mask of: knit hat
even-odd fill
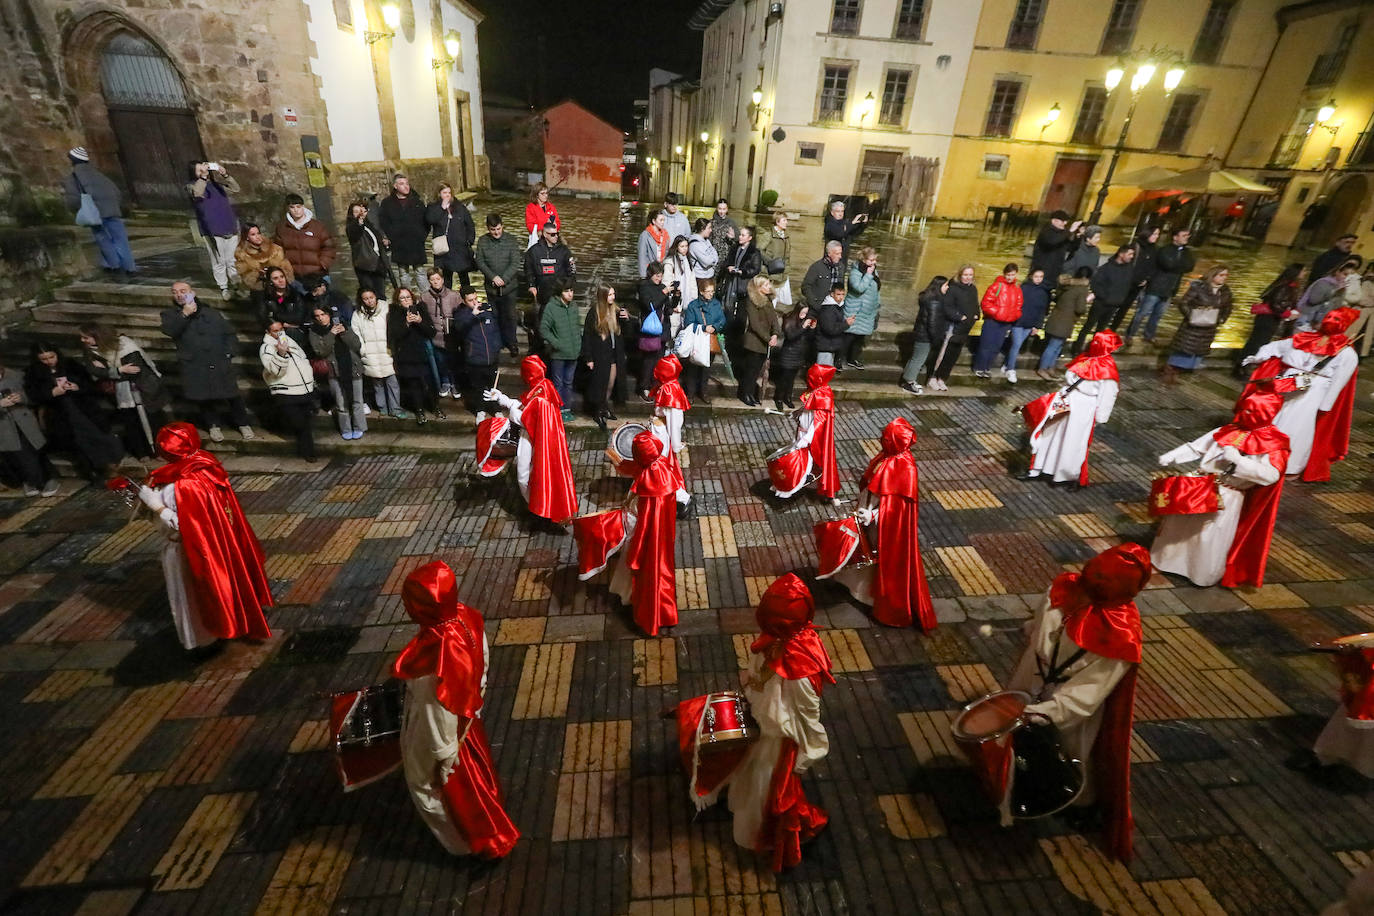
[[[90,158],[88,153],[82,145],[69,150],[68,154],[71,159],[80,162],[89,162]]]

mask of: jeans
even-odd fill
[[[906,363],[902,375],[902,380],[913,385],[917,384],[920,372],[927,362],[931,351],[931,345],[929,341],[916,341],[913,346],[913,350],[911,356]]]
[[[336,378],[330,378],[329,383],[335,406],[335,418],[341,433],[366,432],[367,426],[364,410],[363,382],[361,378],[352,379],[347,386]]]
[[[818,351],[816,358],[816,364],[826,366],[836,366],[835,353],[827,351]]]
[[[517,302],[517,293],[509,285],[500,289],[510,289],[510,293],[500,294],[498,288],[488,285],[486,291],[488,302],[496,313],[503,346],[508,349],[518,349],[516,310]]]
[[[987,371],[993,363],[1014,323],[1000,321],[985,317],[982,327],[978,350],[974,362],[974,371]]]
[[[1046,336],[1045,346],[1037,367],[1041,372],[1053,368],[1061,352],[1066,339],[1061,337],[1053,336]]]
[[[408,287],[416,296],[421,291],[428,288],[428,283],[426,275],[428,269],[423,265],[409,265],[393,264],[393,271],[397,279],[398,287]]]
[[[100,252],[102,267],[109,269],[118,269],[128,272],[137,270],[130,247],[127,232],[122,219],[118,217],[103,218],[101,225],[91,227],[92,236]]]
[[[1029,327],[1014,327],[1009,331],[1011,343],[1004,366],[1007,371],[1015,371],[1016,363],[1023,345],[1036,329]]]
[[[556,391],[563,403],[565,409],[572,409],[573,383],[577,363],[576,359],[566,359],[550,358],[550,378]]]
[[[1144,338],[1149,341],[1154,341],[1159,323],[1168,305],[1169,299],[1146,292],[1142,297],[1140,303],[1132,319],[1125,336],[1127,340],[1133,339],[1139,330],[1143,319],[1145,319]]]
[[[400,409],[400,391],[398,378],[394,374],[383,378],[372,377],[371,380],[376,408],[381,415],[392,415]]]
[[[219,289],[228,290],[231,277],[236,277],[235,254],[239,239],[237,235],[228,236],[205,236],[204,241],[210,256],[212,274]]]
[[[273,400],[279,411],[285,428],[295,437],[296,456],[312,460],[315,456],[312,421],[315,407],[314,394],[273,394]]]

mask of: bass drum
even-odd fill
[[[1040,715],[1021,716],[1021,724],[1013,733],[1014,769],[1010,802],[1011,815],[1019,819],[1036,819],[1052,815],[1071,805],[1084,790],[1085,774],[1082,762],[1064,753],[1058,729],[1048,718]]]
[[[648,427],[642,424],[633,422],[625,422],[612,432],[607,447],[616,454],[620,461],[630,461],[633,457],[633,440],[639,433],[648,431]]]

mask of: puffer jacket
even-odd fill
[[[980,312],[979,295],[975,284],[963,284],[957,281],[951,281],[945,297],[952,313],[956,307],[962,317],[956,322],[951,322],[952,332],[950,338],[951,342],[962,343],[967,340],[969,334],[978,319]]]
[[[1227,321],[1232,310],[1233,298],[1229,286],[1224,285],[1214,291],[1200,279],[1192,282],[1176,304],[1184,319],[1173,339],[1171,349],[1173,353],[1204,358],[1210,351],[1218,329]],[[1193,312],[1213,308],[1218,309],[1217,322],[1211,325],[1193,325],[1188,322]]]
[[[545,343],[547,354],[551,359],[568,360],[577,360],[582,344],[583,323],[575,303],[565,302],[562,297],[554,297],[546,304],[540,324],[540,334]]]
[[[1007,281],[1004,276],[999,275],[984,292],[981,302],[982,313],[989,319],[1007,323],[1016,322],[1020,317],[1023,305],[1023,295],[1021,289],[1016,283]]]
[[[1060,289],[1057,301],[1045,322],[1044,329],[1047,336],[1066,339],[1071,336],[1079,318],[1088,312],[1090,304],[1088,300],[1090,293],[1088,278],[1075,278],[1065,282]]]
[[[284,356],[278,352],[278,339],[268,332],[264,337],[258,353],[263,367],[263,377],[273,395],[307,395],[314,391],[313,371],[306,353],[296,341],[284,335],[280,339],[286,342],[289,352]]]
[[[310,210],[306,208],[304,218],[298,227],[288,215],[276,225],[273,239],[282,249],[296,276],[327,273],[336,257],[336,246],[333,236],[321,221],[315,218]]]
[[[387,329],[388,304],[379,298],[376,308],[371,314],[361,305],[353,312],[351,328],[358,338],[361,346],[361,357],[365,377],[377,379],[386,378],[395,375],[395,368],[388,344]]]
[[[281,246],[264,237],[263,245],[255,246],[243,238],[235,251],[235,267],[241,281],[249,290],[256,291],[263,289],[263,279],[262,272],[269,267],[281,267],[285,273],[289,282],[295,279],[294,271]]]
[[[826,296],[816,314],[818,323],[813,336],[817,352],[838,352],[845,344],[844,334],[848,330],[842,304],[836,303],[832,296]]]
[[[865,336],[874,333],[881,304],[880,299],[881,278],[876,270],[870,275],[859,262],[854,262],[850,268],[848,276],[848,294],[845,299],[844,308],[846,317],[853,316],[856,320],[846,333]]]

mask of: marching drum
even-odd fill
[[[1030,695],[1022,691],[1005,690],[989,694],[966,705],[950,727],[956,743],[963,749],[1002,737],[1020,726],[1022,714],[1031,701]]]
[[[1221,507],[1218,477],[1214,474],[1159,476],[1152,481],[1147,510],[1152,517],[1216,513]]]
[[[476,446],[478,461],[478,474],[485,477],[493,477],[500,473],[505,467],[510,458],[514,457],[517,451],[521,427],[502,415],[494,415],[482,420],[478,425],[476,433]]]
[[[572,532],[577,549],[580,580],[588,580],[604,570],[611,558],[627,540],[625,509],[617,508],[572,518]]]
[[[336,766],[345,792],[352,791],[385,776],[401,765],[400,735],[404,708],[405,684],[398,680],[332,695],[330,725],[334,742]]]
[[[698,746],[701,753],[722,753],[749,746],[759,738],[758,725],[752,716],[749,704],[741,692],[735,691],[724,691],[707,695],[699,732]]]
[[[860,570],[876,562],[876,551],[870,547],[866,533],[853,515],[842,518],[820,522],[812,528],[818,555],[818,578],[829,578],[847,565]]]
[[[627,422],[622,424],[611,433],[608,444],[608,449],[613,452],[621,462],[633,460],[633,440],[639,433],[649,431],[648,427],[642,424],[634,422]]]
[[[1333,660],[1340,676],[1340,694],[1347,718],[1361,720],[1374,720],[1374,633],[1362,633],[1337,638],[1310,646],[1313,651],[1333,653],[1337,656]]]
[[[520,425],[502,417],[506,420],[505,424],[493,441],[490,454],[494,457],[508,459],[516,455],[520,436],[522,429]]]
[[[814,462],[808,448],[798,448],[795,444],[789,444],[773,452],[767,459],[770,483],[776,495],[783,497],[790,497],[816,477],[810,473]]]

